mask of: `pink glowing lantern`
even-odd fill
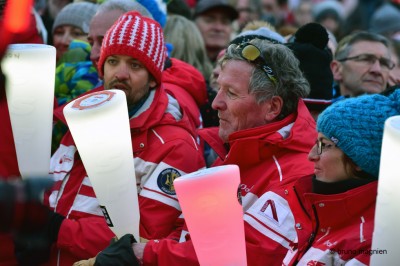
[[[247,265],[244,229],[243,210],[238,200],[238,188],[240,181],[240,175],[238,166],[234,165],[226,165],[197,171],[180,177],[174,180],[174,185],[189,231],[200,265],[215,265],[222,266],[226,265],[233,266],[235,265],[240,266]]]

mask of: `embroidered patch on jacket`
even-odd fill
[[[279,203],[279,201],[276,201],[272,199],[268,199],[259,210],[258,213],[260,215],[268,218],[277,225],[280,226],[287,216],[289,212],[286,207]]]
[[[168,169],[165,169],[158,175],[157,182],[158,187],[165,193],[171,195],[176,195],[175,189],[173,183],[173,181],[177,178],[181,176],[181,175],[176,169],[170,168],[166,168]]]

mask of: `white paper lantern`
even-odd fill
[[[119,237],[131,232],[139,242],[139,223],[140,217],[138,201],[137,188],[128,113],[125,92],[113,89],[88,94],[73,101],[64,107],[64,114],[85,168],[110,229]]]
[[[400,116],[393,116],[386,120],[384,129],[380,167],[378,186],[378,192],[375,216],[375,221],[371,253],[371,265],[379,266],[386,265],[399,265],[400,261],[400,253],[398,250],[398,241],[400,238],[400,230],[398,230],[398,226],[400,219],[400,173],[399,169],[400,159]]]
[[[1,63],[3,71],[6,77],[6,93],[17,157],[20,173],[23,178],[40,177],[48,177],[50,165],[54,96],[56,62],[56,49],[52,46],[41,44],[13,44],[8,46],[7,51]]]

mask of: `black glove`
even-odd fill
[[[132,244],[137,242],[132,234],[127,234],[122,237],[116,241],[112,240],[109,246],[104,250],[99,253],[96,257],[94,266],[106,266],[110,265],[117,266],[139,266],[140,264],[134,253],[132,248]]]
[[[57,213],[47,210],[47,220],[41,226],[37,226],[34,231],[26,227],[14,234],[15,254],[19,265],[39,265],[44,263],[48,261],[50,255],[50,251],[53,243],[57,240],[58,233],[62,223],[65,217]]]

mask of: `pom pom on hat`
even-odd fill
[[[327,31],[324,27],[317,23],[309,23],[303,26],[304,27],[299,28],[295,34],[295,42],[300,43],[309,43],[322,50],[323,49],[327,46],[329,40],[329,36]]]
[[[293,41],[286,44],[287,47],[291,49],[296,57],[300,62],[300,68],[310,84],[310,94],[304,100],[309,110],[322,111],[332,103],[333,93],[333,74],[330,67],[330,64],[332,60],[332,55],[327,46],[329,40],[329,36],[327,31],[324,27],[317,23],[308,23],[298,29],[294,36]]]
[[[58,27],[64,25],[69,25],[77,27],[81,29],[84,33],[88,33],[89,29],[90,21],[97,11],[98,5],[90,2],[75,2],[67,5],[63,7],[57,15],[53,24],[52,31],[54,31]]]
[[[149,18],[143,16],[139,13],[135,11],[130,11],[121,16],[107,32],[103,40],[98,66],[98,70],[101,77],[104,76],[104,64],[107,57],[111,55],[125,55],[130,56],[140,61],[153,76],[159,85],[161,81],[161,74],[163,70],[166,54],[166,47],[164,41],[163,32],[161,26],[155,21]]]
[[[327,138],[332,140],[345,154],[353,160],[353,162],[366,172],[378,178],[379,173],[380,157],[384,125],[385,121],[390,117],[400,114],[400,89],[396,89],[390,96],[385,96],[380,94],[366,95],[353,98],[349,98],[335,103],[320,114],[317,121],[317,131],[323,133]]]

